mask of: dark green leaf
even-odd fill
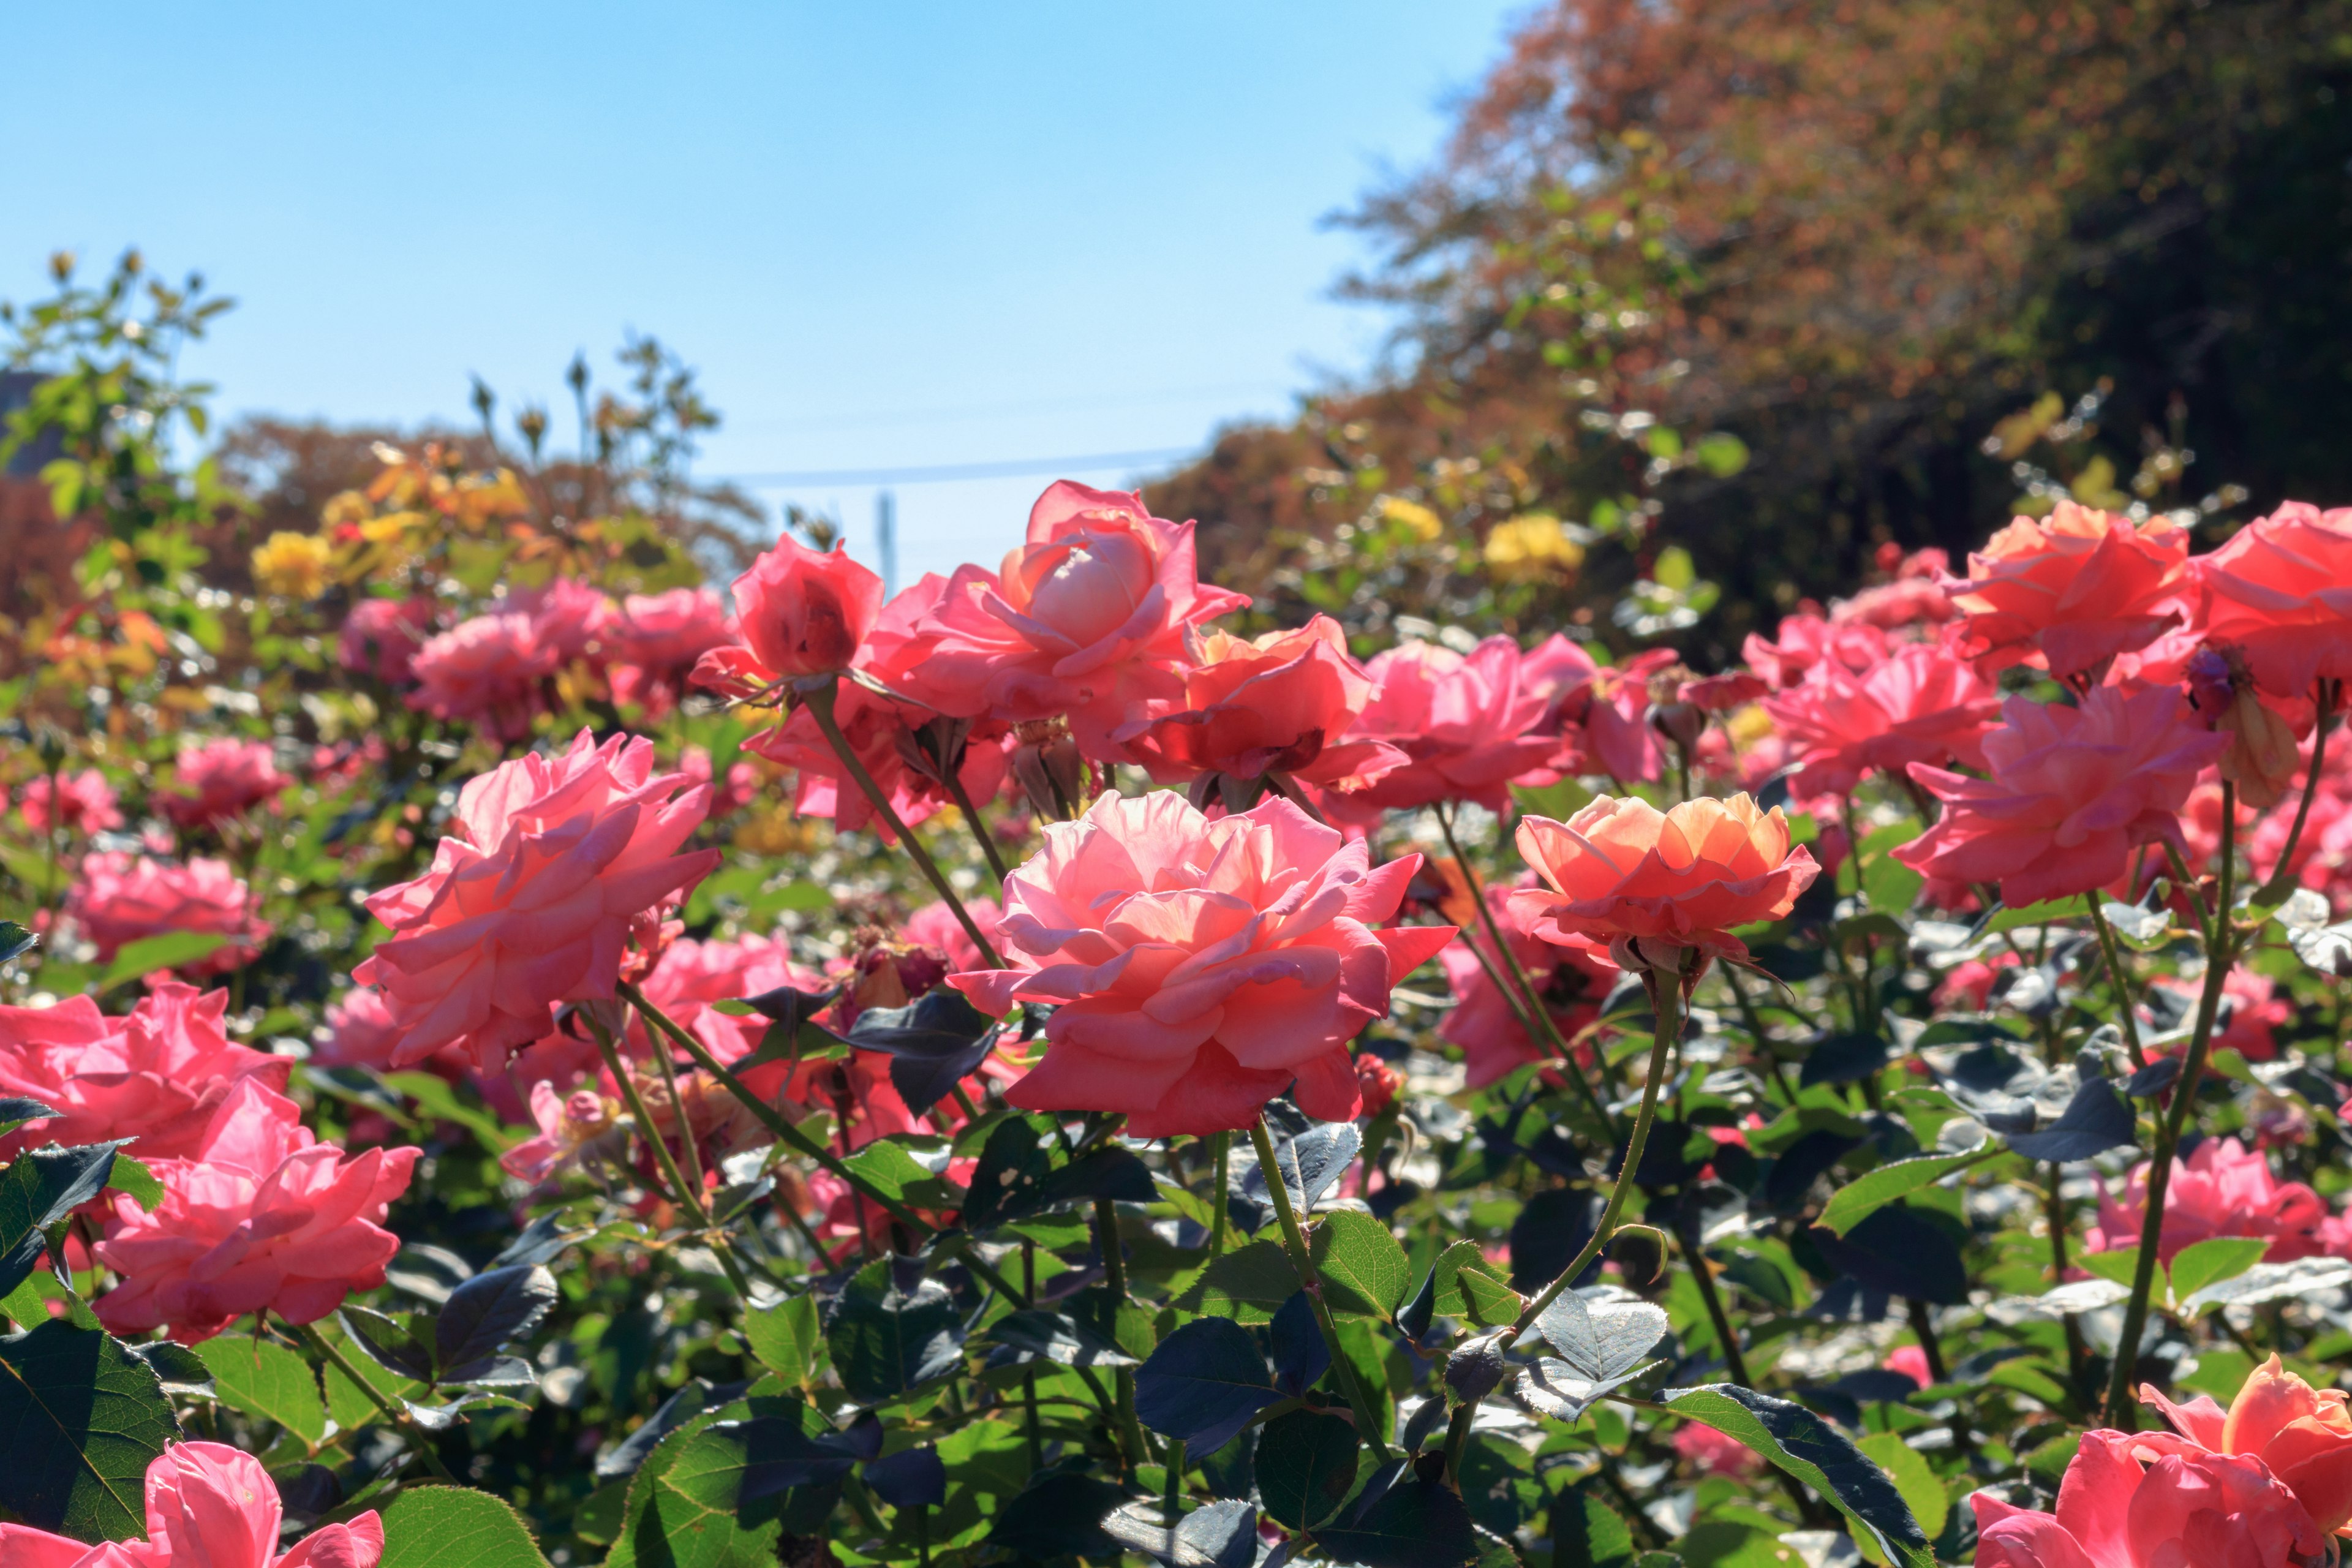
[[[1258,1493],[1268,1517],[1291,1531],[1307,1530],[1328,1519],[1345,1499],[1357,1476],[1359,1446],[1353,1423],[1339,1415],[1313,1410],[1297,1410],[1269,1422],[1260,1433],[1253,1468]]]
[[[39,942],[38,934],[14,921],[0,921],[0,964],[21,956]]]
[[[948,1372],[960,1363],[962,1331],[952,1296],[938,1280],[922,1279],[911,1293],[900,1293],[891,1278],[889,1262],[883,1259],[862,1269],[844,1289],[827,1329],[827,1349],[845,1389],[860,1403],[873,1404],[892,1398]]]
[[[1476,1560],[1480,1548],[1469,1514],[1461,1498],[1440,1482],[1402,1479],[1381,1494],[1370,1506],[1344,1523],[1315,1531],[1314,1542],[1336,1561],[1362,1564],[1364,1568],[1459,1568]]]
[[[1134,1374],[1136,1412],[1144,1425],[1207,1454],[1223,1446],[1255,1413],[1279,1397],[1250,1333],[1228,1319],[1203,1318],[1176,1329]]]
[[[466,1369],[490,1357],[509,1341],[527,1335],[555,1304],[559,1292],[553,1275],[544,1267],[531,1265],[492,1269],[466,1280],[452,1290],[434,1322],[436,1363],[455,1381],[469,1381]]]
[[[0,1341],[0,1442],[9,1459],[0,1467],[0,1504],[36,1528],[89,1542],[144,1538],[143,1479],[147,1465],[181,1435],[154,1369],[104,1332],[54,1320]]]
[[[1264,1322],[1301,1287],[1301,1281],[1281,1243],[1270,1239],[1253,1242],[1214,1258],[1179,1300],[1178,1305],[1185,1310],[1234,1319],[1244,1323]]]
[[[64,1148],[54,1146],[23,1152],[0,1175],[0,1297],[14,1291],[33,1271],[46,1245],[47,1229],[64,1220],[75,1207],[94,1198],[105,1187],[120,1145],[112,1142]]]
[[[1551,1512],[1554,1549],[1554,1568],[1626,1568],[1635,1555],[1630,1529],[1622,1517],[1583,1485],[1565,1489],[1555,1498]]]
[[[56,1109],[37,1100],[17,1097],[0,1098],[0,1134],[5,1134],[30,1121],[52,1118],[60,1114]]]
[[[1822,1419],[1802,1406],[1730,1384],[1664,1391],[1664,1402],[1676,1413],[1702,1422],[1741,1441],[1759,1455],[1818,1492],[1853,1523],[1874,1533],[1891,1559],[1909,1568],[1934,1568],[1934,1559],[1923,1532],[1899,1491],[1880,1468]]]
[[[1126,1500],[1126,1494],[1113,1483],[1083,1474],[1047,1472],[1005,1503],[987,1538],[990,1544],[1023,1559],[1041,1562],[1064,1556],[1111,1556],[1120,1552],[1120,1543],[1105,1532],[1098,1521]]]
[[[2084,1079],[2059,1120],[2037,1132],[2012,1134],[2007,1139],[2011,1149],[2032,1159],[2065,1163],[2083,1161],[2113,1148],[2135,1146],[2137,1140],[2136,1121],[2129,1105],[2106,1079]]]

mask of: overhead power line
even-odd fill
[[[714,481],[751,489],[917,484],[1053,473],[1093,472],[1137,468],[1188,456],[1202,449],[1197,445],[1137,450],[958,464],[908,467],[751,473],[714,476]]]

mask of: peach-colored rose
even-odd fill
[[[2200,772],[2221,751],[2226,740],[2202,727],[2177,689],[2153,687],[2127,695],[2110,686],[2089,691],[2078,708],[2014,697],[2002,705],[2006,723],[1986,734],[1981,744],[1991,778],[1978,779],[1913,763],[1909,776],[1946,804],[1944,815],[1923,837],[1894,850],[1896,858],[1931,877],[1966,883],[1999,882],[2003,901],[2014,908],[2108,886],[2126,877],[2131,849],[2150,843],[2183,844],[2179,815]]]
[[[610,679],[615,701],[635,705],[656,719],[672,710],[702,655],[737,641],[736,623],[718,594],[708,588],[680,587],[655,595],[625,596],[604,637],[614,649]]]
[[[1155,1137],[1249,1127],[1269,1099],[1290,1087],[1307,1114],[1328,1121],[1355,1117],[1362,1100],[1347,1045],[1370,1022],[1387,1016],[1391,986],[1444,945],[1453,927],[1371,928],[1394,914],[1421,858],[1412,854],[1371,868],[1366,849],[1276,796],[1244,813],[1211,819],[1170,792],[1133,799],[1104,795],[1079,821],[1046,825],[1045,848],[1006,879],[1001,934],[1014,967],[951,976],[982,1008],[1003,1015],[1023,1001],[1054,1004],[1045,1058],[1006,1092],[1023,1109],[1124,1111],[1133,1135]]]
[[[110,1331],[132,1336],[161,1327],[186,1343],[211,1337],[247,1312],[268,1310],[294,1323],[312,1322],[335,1310],[350,1291],[378,1287],[400,1241],[382,1226],[390,1202],[406,1190],[419,1150],[374,1148],[352,1157],[333,1144],[320,1143],[300,1123],[298,1105],[250,1076],[233,1083],[189,1157],[154,1163],[166,1196],[151,1215],[125,1194],[113,1194],[114,1214],[94,1256],[122,1279],[95,1307]]]
[[[115,795],[102,773],[93,768],[34,778],[25,785],[19,798],[19,810],[27,827],[44,835],[56,827],[88,833],[117,828],[124,824]],[[59,808],[54,815],[49,810],[53,794]]]
[[[1662,813],[1639,798],[1598,797],[1565,823],[1530,816],[1517,827],[1517,847],[1545,885],[1512,892],[1511,902],[1528,930],[1545,941],[1565,945],[1606,944],[1620,968],[1679,972],[1690,985],[1712,956],[1743,958],[1748,951],[1730,928],[1785,916],[1820,870],[1807,848],[1791,846],[1787,823],[1779,807],[1763,812],[1745,793],[1724,801],[1702,796]]]
[[[1856,673],[1833,659],[1816,665],[1800,682],[1762,701],[1800,769],[1790,784],[1798,797],[1851,794],[1869,773],[1885,772],[1901,780],[1903,768],[1914,762],[1938,765],[1956,759],[1969,766],[1982,766],[1981,739],[2000,711],[1999,691],[1971,666],[1940,647],[1906,643],[1865,672]]]
[[[16,1523],[0,1524],[0,1568],[374,1568],[383,1556],[385,1539],[380,1515],[371,1509],[347,1521],[321,1525],[284,1553],[278,1552],[282,1508],[278,1484],[257,1458],[223,1444],[167,1442],[143,1476],[147,1541],[90,1544]]]
[[[2059,1488],[2054,1514],[2021,1509],[1979,1490],[1969,1499],[1979,1531],[1976,1559],[1979,1568],[2285,1568],[2313,1561],[2325,1552],[2327,1537],[2296,1497],[2260,1459],[2190,1449],[2167,1454],[2163,1436],[2096,1429],[2084,1435]]]
[[[2202,620],[2208,639],[2242,647],[2261,689],[2281,698],[2306,697],[2318,679],[2352,679],[2352,509],[2320,510],[2306,503],[2291,501],[2249,525],[2196,564]]]
[[[2186,617],[2183,596],[2189,589],[2187,533],[2162,517],[2141,523],[2063,500],[2047,519],[2017,518],[1969,558],[1969,574],[1944,583],[1959,615],[1948,634],[1959,654],[1993,670],[2020,661],[2045,667],[2061,678],[2096,668],[2116,655],[2143,647]]]
[[[705,654],[694,671],[695,683],[735,696],[751,696],[786,679],[845,671],[852,666],[883,607],[881,578],[840,550],[814,552],[784,536],[732,584],[740,644],[717,647]]]
[[[510,1052],[551,1034],[552,1008],[561,1002],[612,998],[633,921],[664,901],[680,899],[719,860],[719,850],[677,854],[707,814],[709,786],[680,791],[682,774],[655,774],[652,742],[619,734],[600,746],[585,729],[559,757],[525,756],[466,784],[430,869],[419,879],[374,893],[365,905],[392,932],[354,973],[355,982],[382,989],[404,1034],[394,1063],[415,1063],[448,1046],[461,1046],[483,1073],[499,1072]]]
[[[225,737],[182,746],[175,763],[173,786],[154,795],[153,803],[173,825],[184,830],[220,824],[272,800],[296,781],[277,768],[273,749],[266,742]]]
[[[2148,1439],[2158,1451],[2257,1458],[2297,1498],[2321,1530],[2345,1534],[2352,1521],[2352,1415],[2342,1390],[2316,1388],[2285,1370],[2275,1352],[2251,1373],[2226,1412],[2207,1394],[2179,1405],[2146,1384],[2139,1390],[2141,1401],[2163,1414],[2174,1432]]]
[[[177,931],[222,934],[232,941],[205,957],[177,967],[190,977],[224,973],[253,960],[272,929],[257,918],[247,886],[225,859],[196,858],[180,865],[113,850],[85,856],[66,901],[65,913],[98,950],[100,962],[110,963],[122,947],[143,939]]]

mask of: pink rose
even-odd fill
[[[2200,1395],[2186,1405],[2177,1405],[2147,1384],[2140,1387],[2141,1401],[2164,1414],[2176,1436],[2154,1436],[2143,1441],[2158,1450],[2201,1456],[2236,1455],[2257,1458],[2297,1499],[2322,1531],[2341,1531],[2352,1519],[2352,1412],[2347,1412],[2346,1393],[2334,1389],[2318,1390],[2285,1369],[2274,1353],[2252,1372],[2226,1412],[2209,1396]]]
[[[2185,618],[2183,595],[2189,587],[2187,533],[2162,517],[2137,524],[2126,518],[2061,500],[2047,519],[2017,518],[1969,558],[1969,574],[1943,584],[1959,615],[1948,634],[1960,655],[1994,670],[2021,661],[2045,668],[2061,679],[2097,668],[2117,655],[2144,647]]]
[[[1948,573],[1948,557],[1943,550],[1927,548],[1905,555],[1892,544],[1881,547],[1881,569],[1886,569],[1890,555],[1894,560],[1891,580],[1866,587],[1852,598],[1834,602],[1829,614],[1832,622],[1860,622],[1888,630],[1944,623],[1956,613],[1942,584]]]
[[[1001,933],[1014,967],[960,973],[950,980],[985,1010],[1003,1015],[1019,1002],[1054,1003],[1045,1058],[1006,1092],[1023,1109],[1123,1111],[1136,1137],[1247,1128],[1269,1099],[1293,1085],[1300,1107],[1323,1121],[1353,1118],[1361,1100],[1347,1044],[1370,1022],[1387,1016],[1391,986],[1442,948],[1452,927],[1370,928],[1394,915],[1420,858],[1412,854],[1371,868],[1367,851],[1278,797],[1214,821],[1169,792],[1133,800],[1106,794],[1077,822],[1047,824],[1044,848],[1006,880]]]
[[[290,1072],[291,1061],[234,1044],[224,1031],[228,994],[166,980],[140,1000],[127,1016],[105,1017],[87,996],[73,995],[47,1007],[0,1007],[0,1095],[31,1098],[60,1110],[60,1116],[33,1121],[0,1141],[0,1155],[54,1141],[68,1145],[131,1139],[141,1159],[180,1157],[191,1153],[231,1084],[248,1077],[282,1089]]]
[[[528,738],[536,715],[546,709],[545,682],[560,664],[555,647],[541,641],[533,617],[520,612],[504,611],[473,617],[425,641],[416,652],[410,669],[419,687],[404,699],[408,706],[446,721],[469,723],[502,743]]]
[[[1765,1461],[1743,1442],[1700,1422],[1689,1421],[1680,1424],[1672,1440],[1673,1449],[1700,1475],[1720,1475],[1743,1479],[1761,1472]]]
[[[2264,1260],[2281,1262],[2318,1256],[2352,1257],[2352,1225],[2333,1215],[2324,1199],[2307,1184],[2276,1180],[2263,1154],[2227,1136],[2207,1138],[2173,1168],[2168,1184],[2158,1253],[2167,1263],[2189,1244],[2219,1237],[2263,1237],[2271,1243]],[[2087,1232],[2087,1249],[2095,1252],[2138,1247],[2146,1217],[2147,1167],[2144,1163],[2130,1173],[2118,1197],[2101,1191],[2098,1223]]]
[[[1439,1037],[1465,1050],[1469,1088],[1484,1088],[1525,1064],[1547,1059],[1547,1048],[1532,1038],[1477,955],[1483,952],[1509,984],[1508,968],[1497,961],[1481,923],[1469,924],[1437,955],[1456,1003],[1438,1027]],[[1593,1020],[1619,972],[1603,958],[1582,947],[1565,947],[1543,941],[1527,929],[1507,889],[1490,887],[1485,893],[1496,922],[1563,1037],[1574,1045],[1578,1032]],[[1580,1048],[1580,1059],[1590,1059],[1588,1047]],[[1521,884],[1533,885],[1532,873]]]
[[[226,861],[198,857],[181,866],[113,850],[85,856],[65,903],[65,914],[97,948],[100,963],[110,963],[122,947],[143,939],[177,931],[222,934],[232,941],[203,958],[179,966],[181,973],[196,976],[224,973],[254,960],[272,929],[255,916],[255,900]]]
[[[1869,669],[1885,656],[1891,643],[1880,628],[1863,621],[1831,622],[1815,614],[1797,613],[1782,617],[1773,642],[1751,633],[1744,641],[1743,660],[1761,678],[1776,687],[1786,688],[1826,658],[1858,672]]]
[[[751,697],[781,681],[848,670],[872,630],[883,605],[881,579],[838,549],[829,552],[812,551],[785,536],[732,584],[740,644],[715,647],[703,656],[694,673],[695,683],[737,697]]]
[[[592,584],[575,579],[557,577],[538,588],[513,592],[492,605],[491,612],[523,614],[531,619],[535,643],[552,651],[558,668],[583,661],[600,668],[610,657],[615,614],[610,598]]]
[[[1979,1532],[1976,1561],[1979,1568],[2189,1568],[2192,1564],[2233,1568],[2284,1568],[2318,1557],[2327,1538],[2296,1498],[2260,1459],[2190,1452],[2167,1454],[2163,1438],[2100,1429],[2084,1435],[2060,1486],[2054,1514],[2022,1510],[1979,1491],[1970,1498]]]
[[[499,1157],[499,1166],[510,1175],[533,1184],[543,1183],[581,1162],[586,1151],[615,1130],[621,1106],[595,1087],[578,1088],[568,1093],[559,1092],[550,1081],[541,1079],[532,1084],[529,1109],[539,1132],[514,1146]]]
[[[1929,1387],[1934,1380],[1925,1350],[1919,1344],[1899,1346],[1890,1352],[1882,1363],[1884,1370],[1895,1372],[1910,1378],[1922,1388]]]
[[[185,1343],[211,1337],[247,1312],[268,1310],[296,1324],[314,1321],[335,1310],[351,1290],[378,1288],[400,1241],[382,1227],[390,1202],[406,1190],[419,1150],[374,1148],[356,1156],[319,1142],[299,1122],[299,1107],[256,1079],[233,1083],[190,1157],[153,1163],[166,1196],[151,1215],[126,1194],[113,1194],[114,1212],[94,1256],[122,1279],[95,1307],[109,1331],[127,1337],[162,1327]]]
[[[943,900],[933,901],[912,913],[900,927],[899,935],[903,942],[938,950],[946,956],[950,972],[978,969],[982,956]],[[966,911],[994,946],[1003,910],[995,900],[982,897],[962,899]]]
[[[406,685],[412,678],[412,665],[425,638],[430,635],[436,616],[435,603],[426,597],[415,596],[399,600],[373,597],[359,600],[346,619],[338,636],[338,657],[344,668],[396,688]]]
[[[1466,656],[1433,643],[1407,642],[1376,655],[1365,666],[1377,689],[1348,738],[1381,742],[1405,753],[1407,764],[1387,771],[1368,786],[1338,798],[1351,820],[1374,818],[1383,810],[1466,799],[1499,811],[1507,802],[1509,783],[1543,768],[1557,750],[1557,739],[1545,729],[1555,694],[1522,680],[1522,653],[1512,638],[1488,637]]]
[[[646,997],[665,1013],[703,1042],[720,1061],[730,1064],[756,1048],[769,1024],[765,1017],[733,1016],[718,1011],[715,1003],[755,996],[784,987],[814,993],[826,987],[824,976],[794,962],[788,942],[781,938],[747,936],[731,941],[680,939],[670,945],[641,986]],[[642,1022],[633,1020],[631,1037],[640,1050],[650,1051],[653,1042],[643,1034]]]
[[[1547,727],[1559,735],[1559,747],[1544,772],[1530,780],[1538,784],[1596,770],[1618,782],[1653,780],[1662,775],[1658,734],[1652,725],[1652,679],[1679,662],[1672,650],[1655,649],[1631,656],[1621,665],[1601,666],[1576,644],[1557,634],[1521,658],[1519,680],[1523,689],[1541,694],[1552,706]]]
[[[176,760],[173,788],[155,794],[154,804],[169,820],[184,831],[205,826],[216,826],[273,799],[296,781],[277,768],[273,750],[267,742],[224,738],[183,746]]]
[[[698,659],[706,653],[736,642],[738,627],[719,595],[708,588],[677,587],[656,595],[626,596],[606,636],[614,647],[611,681],[615,700],[642,708],[649,718],[658,718],[675,708]]]
[[[385,1548],[381,1516],[373,1510],[319,1528],[281,1555],[278,1551],[283,1510],[277,1484],[257,1458],[223,1444],[167,1442],[163,1452],[149,1463],[144,1479],[147,1541],[90,1544],[16,1524],[0,1524],[0,1563],[8,1568],[376,1568]]]
[[[49,833],[55,826],[89,834],[120,827],[124,824],[115,795],[101,772],[93,768],[54,775],[38,775],[26,784],[19,798],[19,810],[27,826],[38,833]],[[53,815],[50,809],[53,789],[58,808]]]
[[[679,770],[690,784],[711,784],[713,793],[709,815],[713,821],[727,816],[756,797],[759,787],[759,773],[750,763],[739,761],[730,765],[722,782],[715,777],[714,761],[707,749],[698,745],[688,745],[679,752]]]
[[[2262,689],[2286,699],[2309,696],[2317,679],[2352,679],[2352,508],[2323,511],[2306,503],[2291,501],[2249,525],[2196,564],[2205,638],[2242,647]]]
[[[599,747],[585,729],[559,757],[524,756],[467,783],[427,873],[369,897],[365,905],[392,932],[354,973],[354,981],[382,989],[404,1036],[394,1065],[411,1065],[452,1044],[465,1048],[481,1073],[498,1073],[511,1052],[551,1033],[553,1007],[561,1002],[612,998],[632,921],[658,904],[682,898],[719,860],[719,850],[676,853],[705,818],[709,786],[678,793],[683,775],[653,773],[654,747],[646,740],[618,735]]]
[[[943,782],[920,765],[915,727],[933,716],[878,695],[861,684],[845,682],[837,691],[834,716],[844,738],[903,822],[912,828],[954,803]],[[866,795],[850,776],[807,707],[796,707],[780,725],[751,737],[744,748],[795,773],[794,809],[801,816],[831,817],[841,831],[874,830],[887,843],[895,843],[895,834],[879,820]],[[957,779],[975,805],[992,799],[1002,788],[1009,768],[1009,732],[995,727],[966,737]]]
[[[1816,665],[1800,682],[1762,701],[1800,767],[1790,786],[1797,796],[1851,794],[1869,773],[1885,772],[1901,780],[1908,763],[1984,765],[1980,740],[2000,712],[1998,690],[1973,668],[1939,647],[1908,643],[1864,673],[1855,673],[1834,660]]]
[[[2278,1056],[2274,1030],[2291,1022],[2294,1014],[2292,1000],[2277,995],[2275,983],[2269,977],[2238,965],[2223,978],[2222,1002],[2224,1012],[2211,1040],[2212,1050],[2233,1049],[2250,1062],[2269,1062]],[[2202,980],[2161,975],[2154,983],[2183,999],[2192,1013],[2202,990]]]

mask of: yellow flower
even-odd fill
[[[1483,550],[1487,569],[1498,577],[1517,580],[1549,575],[1572,576],[1582,564],[1585,548],[1569,536],[1557,518],[1548,513],[1533,512],[1517,516],[1496,524],[1489,532]]]
[[[1737,745],[1744,749],[1774,732],[1770,715],[1759,704],[1748,704],[1733,711],[1725,721],[1726,727]]]
[[[278,531],[250,554],[254,579],[266,593],[289,598],[307,600],[317,596],[326,589],[331,550],[327,542],[313,535]]]
[[[1389,496],[1381,498],[1380,511],[1384,521],[1399,525],[1423,542],[1435,542],[1444,532],[1444,522],[1435,511],[1425,505],[1398,497]]]

